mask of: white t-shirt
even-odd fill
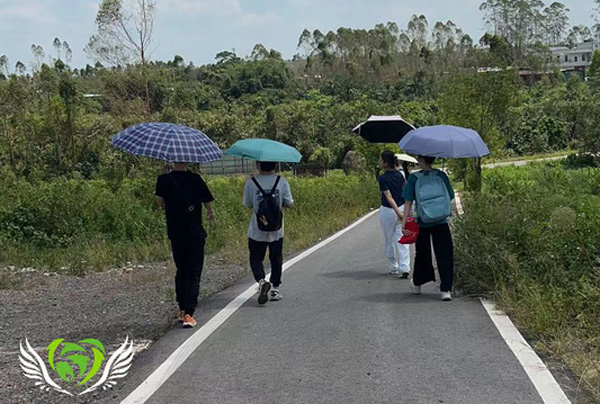
[[[248,231],[248,237],[256,241],[263,242],[274,242],[284,237],[284,229],[283,225],[279,231],[269,232],[262,231],[258,228],[258,224],[256,214],[263,196],[258,188],[250,178],[246,184],[244,191],[244,199],[243,203],[246,207],[254,209]],[[289,205],[293,204],[293,199],[288,181],[283,177],[281,177],[274,195],[279,201],[279,206],[283,208],[283,204]],[[257,175],[255,178],[266,193],[270,193],[277,179],[276,173],[271,175]]]

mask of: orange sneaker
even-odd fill
[[[195,327],[197,323],[193,317],[187,314],[184,316],[183,323],[183,328],[191,328]]]
[[[185,315],[185,311],[184,310],[180,310],[177,317],[178,321],[182,323],[184,320]]]

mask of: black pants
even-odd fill
[[[269,249],[269,258],[271,266],[271,274],[270,281],[275,288],[279,287],[281,283],[281,279],[283,262],[283,257],[282,253],[283,247],[283,238],[274,242],[259,242],[249,238],[250,264],[254,277],[257,282],[265,278],[265,274],[263,262],[265,257],[267,248]]]
[[[428,228],[421,228],[416,244],[416,252],[413,281],[416,286],[420,286],[429,282],[435,281],[435,275],[432,260],[432,256],[431,241],[433,241],[433,248],[436,256],[438,269],[441,281],[440,291],[447,292],[451,291],[453,286],[454,270],[453,244],[450,229],[448,223],[434,227]]]
[[[175,280],[176,292],[176,299],[179,305],[180,310],[184,310],[186,314],[193,315],[197,305],[204,260],[205,237],[197,237],[185,240],[172,240],[171,242],[174,261],[177,268]]]

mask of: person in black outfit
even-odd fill
[[[202,205],[206,206],[209,222],[214,222],[214,213],[212,207],[213,196],[203,179],[199,175],[188,171],[188,163],[175,163],[172,172],[158,176],[155,193],[157,202],[160,207],[165,209],[167,222],[167,232],[171,243],[173,256],[177,271],[175,280],[176,296],[180,311],[178,318],[183,324],[184,328],[193,328],[196,324],[193,315],[197,304],[204,261],[204,249],[207,234],[202,224]]]

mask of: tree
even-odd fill
[[[62,49],[64,50],[65,54],[65,61],[66,63],[70,63],[72,59],[72,51],[67,41],[64,41],[62,44]]]
[[[596,50],[593,55],[591,64],[586,73],[592,85],[596,88],[600,88],[600,51]]]
[[[510,108],[517,102],[519,79],[515,71],[500,71],[502,72],[479,73],[458,75],[450,81],[440,97],[439,102],[441,119],[447,124],[471,128],[477,131],[492,151],[502,145],[498,144],[500,129],[505,126]],[[469,163],[471,171],[464,177],[467,187],[473,190],[479,189],[481,185],[481,159],[475,159]],[[467,181],[470,177],[473,180]]]
[[[215,57],[216,61],[217,61],[217,65],[226,65],[239,63],[243,60],[237,56],[235,52],[236,51],[223,51],[218,53]]]
[[[319,164],[323,166],[326,170],[330,168],[333,160],[333,155],[329,149],[325,147],[317,147],[313,153],[310,157],[310,162]]]
[[[260,44],[256,44],[254,47],[250,56],[250,60],[251,59],[255,61],[260,60],[264,60],[268,58],[269,58],[269,52],[264,45]]]
[[[563,3],[555,2],[544,10],[543,15],[548,36],[548,43],[555,46],[562,44],[564,39],[565,34],[569,25],[569,18],[567,13],[571,11]]]
[[[9,70],[9,60],[7,56],[6,55],[2,55],[1,57],[0,55],[0,72],[1,72],[7,77],[10,75]]]
[[[511,44],[502,36],[498,35],[494,35],[487,33],[480,39],[480,44],[489,47],[490,54],[493,55],[497,62],[503,65],[511,65],[513,61],[513,53]]]
[[[144,77],[146,90],[146,112],[150,113],[150,96],[149,85],[146,70],[148,59],[152,52],[154,28],[156,13],[156,4],[154,0],[102,0],[95,20],[97,31],[90,39],[85,50],[93,59],[115,65],[125,65],[131,62],[141,63],[142,73]]]
[[[15,66],[15,70],[17,74],[23,74],[26,72],[26,68],[25,64],[24,64],[20,61],[18,61]]]
[[[487,0],[480,5],[480,10],[484,12],[486,25],[493,29],[493,34],[503,36],[513,48],[513,56],[519,60],[526,54],[528,46],[541,40],[545,22],[542,10],[544,3],[540,0]]]
[[[57,52],[57,57],[60,61],[62,59],[61,54],[62,44],[59,38],[57,37],[56,37],[53,42],[53,45]]]
[[[594,28],[595,28],[596,34],[600,36],[600,0],[595,0],[595,3],[597,7],[594,11],[595,11],[594,19],[595,19],[596,24]]]
[[[429,24],[427,19],[424,15],[418,16],[414,14],[408,24],[407,34],[412,40],[420,48],[424,47],[428,45],[427,39],[429,30]]]
[[[172,62],[173,66],[176,68],[182,67],[184,65],[184,61],[183,57],[179,55],[175,55],[175,56]]]
[[[297,49],[303,48],[302,49],[304,50],[304,54],[305,58],[311,55],[314,50],[314,43],[313,39],[312,34],[308,29],[304,29],[300,37],[297,45]]]
[[[93,59],[113,65],[124,65],[138,62],[145,66],[152,51],[154,28],[154,23],[156,15],[156,4],[154,0],[102,0],[95,21],[97,32],[91,37],[85,50]]]
[[[582,25],[578,25],[580,26],[575,26],[571,28],[567,37],[567,44],[571,47],[573,47],[580,43],[587,41],[593,37],[591,29],[589,27]]]

